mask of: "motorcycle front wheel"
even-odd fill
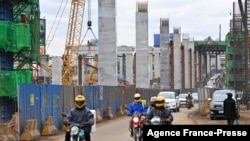
[[[134,141],[142,141],[142,138],[140,133],[139,128],[134,128],[133,131]]]

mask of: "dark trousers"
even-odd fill
[[[91,137],[89,132],[84,132],[84,136],[86,141],[91,141]],[[70,141],[70,132],[66,132],[65,137],[65,141]]]
[[[227,119],[227,124],[230,125],[234,125],[234,119]]]

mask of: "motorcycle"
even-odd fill
[[[167,119],[162,119],[158,116],[153,116],[153,118],[151,118],[150,122],[149,120],[149,125],[172,125],[172,122],[169,122],[165,120]]]
[[[153,116],[153,118],[151,119],[149,124],[152,125],[161,125],[162,123],[162,121],[160,117],[158,116]]]
[[[143,137],[143,130],[144,118],[144,114],[142,114],[138,112],[134,112],[132,116],[132,123],[133,133],[133,137],[135,141],[142,141]]]
[[[76,123],[65,121],[64,124],[66,126],[67,132],[70,132],[70,141],[83,141],[85,140],[84,136],[84,132],[83,127],[84,127],[88,124],[80,123]],[[65,117],[66,117],[66,114],[63,113],[62,115]]]
[[[186,102],[186,106],[189,110],[192,106],[192,101],[189,99],[187,99]]]

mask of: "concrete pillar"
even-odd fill
[[[49,66],[49,55],[42,55],[41,58],[41,63],[42,63],[47,66]],[[45,77],[49,77],[50,76],[48,72],[44,69],[40,67],[39,73],[38,71],[39,76]]]
[[[181,83],[182,85],[181,73],[182,75],[181,62],[181,28],[179,27],[180,28],[175,27],[173,30],[174,38],[173,43],[174,41],[174,62],[173,60],[174,64],[174,70],[173,74],[174,76],[174,80],[175,84],[174,85],[174,89],[178,89],[182,88]]]
[[[154,62],[155,74],[155,78],[159,78],[160,76],[160,53],[155,53],[154,59],[155,63]]]
[[[62,58],[60,57],[52,57],[52,84],[56,84],[61,85],[62,83],[62,74],[61,76],[62,72]]]
[[[98,71],[98,85],[113,86],[117,86],[117,47],[116,16],[116,0],[98,0],[98,25],[99,31],[98,29],[99,40]]]
[[[211,76],[210,72],[211,73],[210,69],[211,71],[211,56],[208,52],[207,57],[207,61],[206,59],[207,63],[207,73],[209,76],[210,77]]]
[[[184,64],[185,64],[184,70],[185,84],[185,88],[189,88],[190,84],[190,78],[191,80],[190,71],[190,53],[189,48],[190,50],[189,46],[188,41],[189,43],[189,35],[185,33],[186,34],[182,34],[182,43],[184,47],[184,62],[185,60]]]
[[[167,18],[161,18],[160,21],[160,46],[161,50],[160,55],[160,88],[163,89],[170,89],[170,70],[170,57],[169,40],[169,19]]]
[[[148,44],[148,2],[146,1],[144,2],[137,2],[136,17],[136,88],[148,88],[150,87],[149,82],[150,84],[149,75],[149,66],[148,61],[149,63]]]
[[[130,54],[126,54],[126,80],[131,84],[133,84],[133,59],[134,57],[132,53]]]

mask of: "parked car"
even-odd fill
[[[212,99],[208,99],[211,100],[210,107],[210,119],[213,120],[217,118],[224,118],[224,114],[223,103],[224,101],[227,97],[227,93],[232,93],[233,95],[233,99],[236,100],[236,93],[234,90],[215,90],[212,95]],[[237,101],[236,102],[236,107],[238,106]],[[238,98],[237,100],[239,100]]]
[[[177,112],[179,111],[180,105],[179,100],[177,95],[176,97],[176,92],[172,91],[162,91],[160,92],[159,92],[157,96],[162,96],[164,97],[166,102],[165,105],[167,107],[171,110]]]
[[[180,106],[181,107],[186,107],[186,102],[187,102],[186,98],[188,94],[186,93],[181,93],[178,95]],[[192,108],[194,105],[194,97],[192,100]]]
[[[198,93],[196,92],[194,92],[193,91],[192,96],[194,100],[194,102],[198,102]]]

